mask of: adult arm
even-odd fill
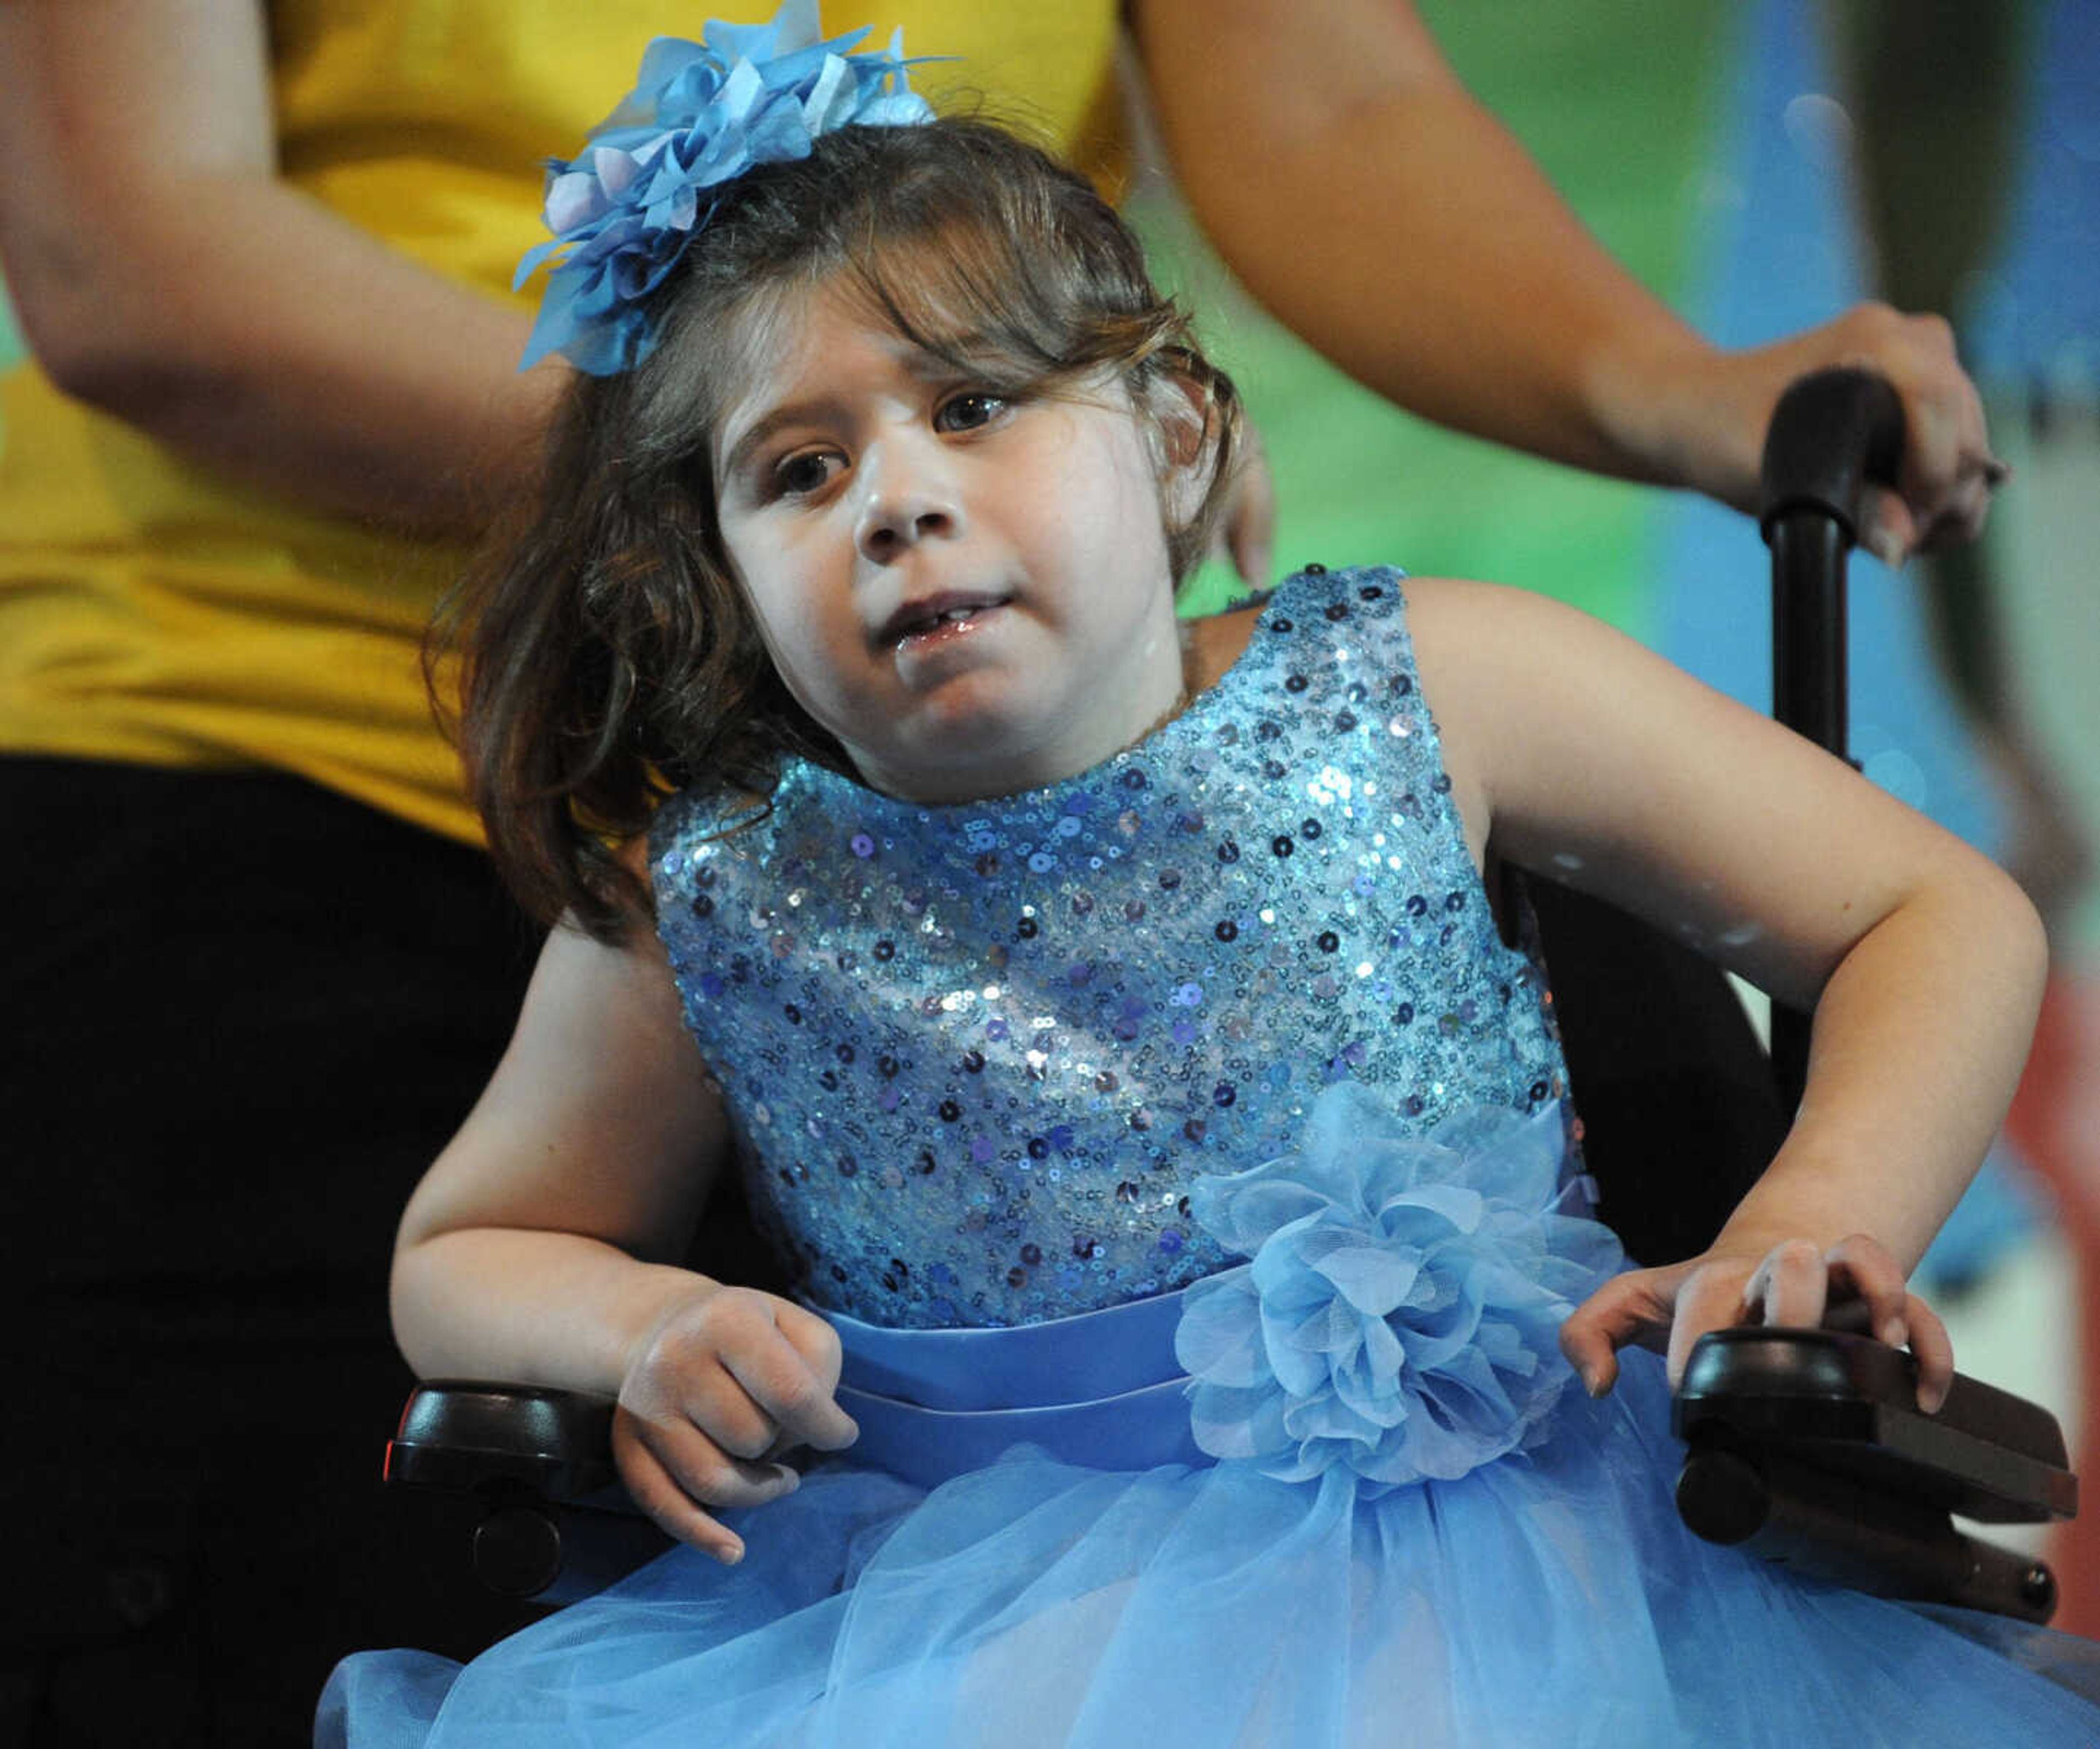
[[[1464,89],[1411,5],[1392,0],[1131,0],[1130,17],[1170,157],[1193,210],[1235,272],[1287,327],[1368,386],[1427,418],[1567,462],[1640,481],[1697,488],[1741,509],[1753,506],[1762,441],[1776,398],[1794,377],[1824,364],[1872,362],[1897,386],[1913,435],[1900,495],[1869,506],[1868,537],[1883,557],[1899,557],[1927,538],[1968,538],[1983,526],[1993,470],[1980,404],[1943,320],[1863,304],[1810,332],[1743,352],[1714,348],[1612,261],[1572,214],[1517,142]]]
[[[278,177],[264,11],[258,0],[10,0],[0,7],[0,248],[25,338],[58,386],[203,464],[329,511],[424,533],[477,533],[492,495],[530,476],[540,429],[562,377],[558,364],[521,376],[514,368],[530,324],[523,314],[443,280],[340,219]]]
[[[1974,1172],[2008,1105],[2027,1050],[2045,969],[2046,943],[2032,906],[1995,865],[1807,741],[1706,687],[1582,614],[1532,595],[1477,585],[1413,583],[1409,592],[1425,692],[1442,723],[1454,790],[1478,853],[1545,871],[1622,904],[1814,1017],[1806,1096],[1781,1149],[1704,1257],[1621,1277],[1570,1320],[1565,1345],[1597,1389],[1610,1384],[1612,1349],[1629,1339],[1666,1344],[1675,1367],[1704,1331],[1735,1322],[1754,1303],[1774,1322],[1817,1323],[1831,1274],[1867,1298],[1878,1327],[1911,1338],[1926,1367],[1924,1396],[1936,1399],[1952,1366],[1935,1322],[1901,1285]]]

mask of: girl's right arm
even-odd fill
[[[621,946],[606,946],[567,926],[550,933],[510,1047],[476,1107],[412,1197],[397,1238],[391,1291],[395,1335],[418,1375],[498,1378],[615,1395],[615,1453],[629,1491],[665,1530],[731,1561],[743,1546],[706,1508],[757,1505],[792,1490],[796,1473],[774,1460],[796,1445],[836,1450],[858,1431],[833,1399],[840,1363],[836,1336],[821,1318],[786,1300],[713,1282],[679,1265],[729,1141],[721,1102],[682,1024],[674,983],[653,933],[642,925]]]

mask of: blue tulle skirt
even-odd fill
[[[323,1700],[320,1740],[331,1747],[580,1745],[1074,1746],[1270,1749],[1354,1745],[1517,1746],[2100,1745],[2100,1646],[1958,1610],[1926,1611],[1800,1581],[1690,1536],[1674,1517],[1666,1388],[1652,1356],[1629,1354],[1619,1389],[1602,1402],[1563,1391],[1529,1443],[1457,1475],[1374,1489],[1345,1467],[1290,1481],[1193,1448],[1171,1297],[1021,1331],[881,1332],[847,1323],[848,1407],[863,1425],[862,1450],[813,1470],[793,1496],[732,1519],[748,1551],[735,1570],[682,1549],[501,1644],[465,1668],[417,1653],[366,1654],[340,1667]]]

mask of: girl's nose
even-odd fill
[[[876,563],[889,563],[925,540],[955,537],[963,532],[964,518],[960,497],[947,471],[937,457],[908,458],[892,453],[871,467],[863,457],[863,476],[868,486],[856,532],[862,554]]]

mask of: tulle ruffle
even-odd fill
[[[1465,1473],[1361,1499],[1348,1471],[1286,1483],[1240,1464],[1103,1472],[1022,1450],[931,1491],[844,1464],[812,1473],[794,1496],[735,1519],[749,1553],[735,1570],[683,1549],[505,1642],[459,1673],[419,1654],[351,1658],[338,1672],[324,1707],[323,1743],[451,1748],[723,1742],[744,1746],[1063,1746],[1275,1749],[1340,1746],[1784,1746],[1820,1743],[2089,1745],[2100,1740],[2100,1708],[2060,1684],[2100,1695],[2100,1649],[2064,1636],[1806,1585],[1689,1536],[1670,1508],[1665,1389],[1652,1356],[1630,1354],[1619,1390],[1600,1403],[1571,1393],[1542,1444]]]

